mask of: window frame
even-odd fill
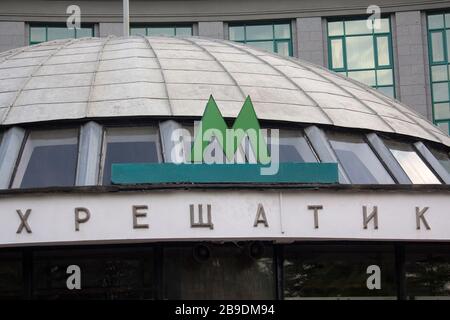
[[[435,104],[448,103],[450,108],[450,52],[448,52],[450,39],[450,24],[448,25],[444,15],[450,15],[450,11],[444,10],[445,11],[433,12],[429,12],[426,16],[427,35],[427,39],[429,70],[430,92],[431,96],[432,112],[433,122],[439,127],[444,130],[442,127],[447,127],[447,134],[450,134],[450,109],[448,118],[436,119],[436,113]],[[443,56],[444,60],[440,61],[433,61],[433,47],[431,39],[433,33],[441,33],[443,40]],[[435,101],[435,93],[433,87],[434,84],[441,84],[446,82],[448,89],[448,101]],[[436,66],[446,66],[447,76],[447,80],[433,81],[432,69]],[[440,28],[434,28],[430,29],[429,16],[442,15],[443,19],[443,26]]]
[[[347,35],[346,30],[345,22],[350,21],[366,20],[368,18],[356,17],[336,19],[331,18],[327,19],[326,28],[328,59],[328,68],[333,71],[342,74],[348,77],[349,72],[370,71],[374,71],[375,79],[375,86],[370,86],[376,89],[381,88],[393,88],[393,98],[397,96],[395,80],[394,55],[393,54],[392,27],[392,22],[390,16],[382,16],[381,19],[388,19],[389,32],[376,32],[373,28],[371,33],[366,33]],[[374,68],[368,68],[348,69],[346,38],[363,37],[365,36],[371,36],[373,45],[374,57]],[[389,65],[380,65],[378,54],[378,43],[377,38],[387,37],[388,45]],[[341,41],[342,51],[343,67],[339,68],[333,68],[333,64],[332,47],[331,42],[337,39]],[[392,70],[392,85],[378,85],[378,76],[376,72],[380,70]],[[343,31],[343,35],[329,35],[329,23],[333,22],[342,22]]]
[[[131,23],[129,32],[130,36],[134,36],[131,33],[133,28],[134,29],[145,29],[145,36],[149,36],[149,29],[156,28],[170,28],[174,29],[174,37],[177,37],[177,29],[182,28],[190,28],[192,37],[194,34],[194,28],[192,23],[187,23],[189,24],[132,24]]]
[[[294,57],[293,46],[293,40],[292,23],[290,19],[285,21],[259,21],[236,23],[228,23],[228,36],[229,40],[239,43],[245,44],[249,44],[256,42],[267,42],[272,41],[272,53],[278,54],[278,43],[288,43],[288,47],[289,53],[288,57]],[[269,38],[250,40],[247,39],[247,26],[272,26],[272,37],[270,40]],[[234,27],[243,27],[244,31],[244,40],[234,40],[229,37],[229,30]],[[288,38],[276,38],[275,25],[288,25],[289,29],[290,37]]]
[[[30,23],[28,29],[29,30],[28,35],[28,41],[29,45],[34,45],[42,43],[49,41],[54,41],[52,40],[48,40],[48,29],[51,28],[58,28],[67,29],[67,28],[64,24],[56,23]],[[45,38],[46,40],[41,42],[37,41],[32,41],[31,37],[32,35],[31,29],[33,28],[45,28]],[[86,29],[90,28],[91,30],[91,37],[95,37],[95,24],[81,24],[81,28]],[[78,29],[76,28],[75,27],[74,34],[74,38],[65,38],[68,39],[78,39],[77,34]]]
[[[138,130],[143,129],[143,130],[147,129],[154,130],[156,137],[155,141],[157,152],[158,163],[162,163],[165,161],[164,156],[164,152],[162,148],[160,129],[158,124],[143,124],[139,125],[121,125],[117,126],[113,125],[102,125],[102,141],[101,145],[99,166],[97,182],[97,186],[104,186],[103,180],[104,178],[105,164],[106,160],[108,139],[107,138],[108,130],[130,130],[130,131],[138,129]]]

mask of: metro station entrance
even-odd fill
[[[0,299],[206,299],[428,299],[450,299],[450,245],[446,244],[391,243],[327,242],[309,242],[278,245],[260,242],[219,243],[171,243],[69,247],[9,248],[0,250]],[[73,288],[79,275],[80,288]]]

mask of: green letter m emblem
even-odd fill
[[[210,96],[200,123],[197,129],[193,147],[189,158],[191,162],[204,162],[204,154],[206,149],[214,137],[222,149],[227,159],[231,162],[238,148],[245,136],[247,136],[255,156],[258,163],[262,164],[266,164],[270,163],[270,159],[266,142],[262,134],[258,120],[252,103],[250,97],[247,97],[231,129],[229,129],[213,97]]]

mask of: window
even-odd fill
[[[0,252],[0,300],[11,299],[20,299],[23,293],[24,282],[24,278],[22,263],[22,256],[20,252]]]
[[[29,135],[22,153],[13,184],[13,188],[31,188],[57,186],[73,186],[75,182],[78,148],[78,130],[75,129],[71,130],[32,131]]]
[[[166,26],[132,26],[130,29],[130,35],[156,36],[193,36],[193,31],[192,26]]]
[[[407,246],[405,260],[406,292],[409,299],[431,299],[435,300],[440,299],[450,300],[450,246],[442,244],[438,245]]]
[[[416,152],[411,144],[397,142],[390,140],[384,140],[387,146],[395,158],[407,175],[413,184],[439,184],[441,183],[438,179]]]
[[[143,127],[141,128],[110,128],[106,129],[105,144],[106,151],[104,153],[103,177],[102,180],[104,185],[111,185],[111,170],[112,164],[119,163],[156,163],[161,162],[160,148],[159,143],[159,137],[156,129],[147,127]]]
[[[446,132],[449,133],[450,113],[450,13],[445,13],[428,15],[428,33],[431,86],[433,105],[433,116],[434,122]]]
[[[30,32],[29,41],[30,45],[38,44],[39,43],[53,40],[62,39],[73,38],[94,37],[94,30],[93,26],[84,26],[79,29],[69,29],[65,26],[57,26],[35,25],[30,25]]]
[[[430,150],[432,153],[441,164],[447,171],[450,175],[450,155],[448,151],[439,150],[435,149],[430,149]]]
[[[273,251],[271,246],[257,245],[250,242],[244,245],[232,244],[216,245],[212,244],[180,247],[168,247],[164,248],[163,268],[164,272],[164,299],[269,299],[275,299],[275,288],[273,258]]]
[[[395,274],[395,257],[393,248],[386,246],[378,246],[368,245],[360,246],[345,244],[347,245],[290,245],[284,247],[284,291],[285,299],[305,299],[309,298],[340,299],[362,299],[366,297],[378,297],[388,299],[395,299],[396,295]],[[374,264],[381,269],[381,290],[369,290],[367,283],[368,276],[367,269]]]
[[[344,170],[349,177],[352,183],[357,184],[391,184],[395,183],[394,181],[375,154],[363,138],[357,136],[332,133],[333,134],[328,134],[330,143],[335,152],[338,159]]]
[[[119,248],[109,249],[81,249],[36,251],[33,256],[33,296],[37,299],[102,299],[106,300],[127,299],[154,299],[154,269],[153,248],[146,248],[145,250],[132,248],[123,249]],[[81,290],[68,290],[67,285],[67,268],[72,265],[77,265],[81,271]]]
[[[395,98],[395,92],[393,68],[391,30],[389,18],[381,18],[379,28],[368,28],[367,23],[368,19],[358,20],[350,20],[328,21],[328,30],[329,68],[336,72],[340,73],[377,89],[387,95]]]
[[[233,25],[229,27],[229,40],[247,44],[267,51],[277,53],[284,56],[293,56],[292,44],[291,27],[290,23],[271,23],[269,24],[253,24]]]
[[[281,130],[279,133],[279,144],[272,146],[271,139],[268,139],[268,144],[269,152],[271,152],[273,148],[278,148],[279,152],[279,162],[282,163],[295,162],[299,163],[308,162],[317,162],[317,159],[312,150],[305,137],[302,132],[294,130]],[[273,162],[275,159],[272,159]]]

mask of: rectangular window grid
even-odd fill
[[[130,28],[130,35],[156,36],[193,36],[193,30],[192,26],[188,25],[171,26],[171,25],[148,26],[142,25],[135,25]]]
[[[329,20],[327,24],[329,60],[328,60],[329,68],[334,71],[356,80],[377,89],[388,96],[395,97],[395,92],[391,27],[389,18],[381,18],[378,26],[376,22],[372,21],[372,27],[367,25],[370,20],[364,19],[354,20],[356,19]]]
[[[284,56],[293,56],[292,34],[290,22],[285,22],[283,23],[273,23],[257,24],[253,23],[234,25],[229,26],[229,39],[233,41],[250,45],[270,52],[277,53]]]
[[[431,87],[433,107],[433,119],[436,125],[443,129],[445,132],[450,133],[449,127],[450,121],[450,13],[441,13],[437,14],[433,13],[428,15],[427,19],[428,31],[428,44],[430,69]]]
[[[40,25],[31,25],[29,35],[29,44],[31,45],[38,44],[43,42],[55,40],[60,39],[74,39],[86,37],[94,37],[94,26],[83,26],[79,29],[69,29],[64,25]]]

